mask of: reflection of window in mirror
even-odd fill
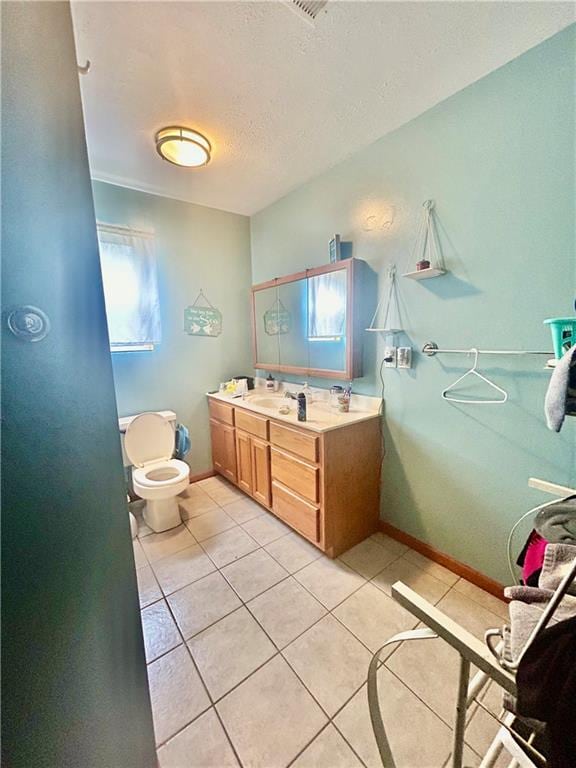
[[[347,275],[345,269],[322,274],[308,278],[308,341],[339,341],[346,335]]]

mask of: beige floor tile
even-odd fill
[[[222,508],[218,507],[186,521],[186,525],[197,541],[202,541],[223,532],[236,526],[235,522]]]
[[[359,641],[332,616],[328,615],[318,622],[283,650],[283,655],[324,710],[331,716],[360,688],[365,681],[371,655]]]
[[[241,607],[190,640],[188,645],[204,681],[213,699],[219,699],[275,654],[277,650],[245,607]]]
[[[384,667],[379,672],[379,697],[382,714],[394,758],[399,768],[438,768],[442,766],[451,749],[452,734],[450,729],[405,686]],[[334,723],[364,762],[370,768],[381,768],[382,764],[373,734],[368,709],[366,690],[364,686],[336,717]]]
[[[218,573],[213,573],[176,592],[168,597],[168,602],[184,638],[188,639],[233,611],[241,605],[240,600],[222,576]]]
[[[395,634],[416,627],[417,619],[371,583],[367,583],[333,611],[335,616],[358,638],[373,652],[377,650],[389,639]],[[392,645],[389,651],[383,652],[382,659],[386,658],[394,649]]]
[[[245,499],[240,499],[224,505],[224,508],[227,514],[239,524],[245,523],[257,517],[267,514],[266,510],[254,501],[247,498]]]
[[[158,756],[160,768],[237,768],[239,764],[214,709],[210,709],[199,717],[159,749]]]
[[[247,602],[287,577],[288,573],[264,550],[259,549],[232,563],[222,568],[221,572],[243,601]]]
[[[478,707],[473,714],[467,726],[465,737],[466,743],[478,754],[483,755],[490,745],[499,729],[497,722],[486,712]],[[505,764],[507,765],[510,761],[510,756]],[[498,709],[494,714],[499,715]]]
[[[198,489],[188,497],[178,499],[179,506],[182,519],[185,520],[200,516],[208,512],[219,508],[218,504],[203,490]]]
[[[451,618],[459,623],[483,641],[485,631],[490,628],[501,628],[505,620],[502,617],[487,610],[480,605],[452,588],[439,602],[436,607],[445,613]]]
[[[364,584],[364,578],[340,561],[322,557],[294,574],[294,577],[326,607],[330,610]]]
[[[288,578],[257,597],[248,604],[249,609],[274,642],[280,648],[284,647],[326,614],[326,609],[306,590],[296,581],[292,578]]]
[[[326,723],[326,717],[283,658],[277,656],[245,681],[217,704],[217,708],[243,765],[262,768],[284,768],[312,739]]]
[[[217,567],[221,568],[230,563],[259,548],[259,546],[239,525],[235,527],[202,542],[202,546]]]
[[[312,562],[322,557],[322,552],[303,538],[298,534],[293,532],[265,546],[266,551],[274,557],[288,572],[293,573],[303,568]]]
[[[355,546],[340,556],[340,560],[359,573],[367,579],[370,579],[392,562],[397,559],[398,555],[391,552],[373,540],[369,538]]]
[[[147,664],[183,642],[165,601],[161,600],[145,608],[141,612],[142,626]]]
[[[157,582],[151,567],[145,566],[136,571],[139,595],[140,607],[143,608],[162,598],[162,592]]]
[[[500,599],[462,578],[460,578],[454,585],[454,590],[459,592],[493,613],[500,616],[505,620],[509,620],[508,604],[503,600]]]
[[[434,562],[428,558],[412,549],[408,549],[404,556],[408,560],[419,567],[430,575],[444,582],[449,586],[453,586],[458,581],[459,577],[454,573],[440,564]]]
[[[328,725],[292,764],[291,768],[362,768],[362,764],[340,734],[332,725]]]
[[[406,559],[401,557],[385,568],[371,582],[390,596],[391,594],[391,586],[397,581],[401,581],[430,602],[436,604],[446,593],[450,588],[445,582],[441,581],[430,575]]]
[[[170,594],[214,571],[215,567],[200,545],[196,544],[185,549],[163,558],[152,565],[159,583],[165,595]]]
[[[492,741],[498,729],[496,721],[485,711],[477,707],[469,720],[466,731],[466,740],[469,746],[482,756]],[[480,701],[494,713],[498,716],[502,708],[502,689],[494,683],[490,683],[480,696]],[[510,762],[509,754],[505,761],[503,756],[497,762],[495,768],[506,768]]]
[[[243,524],[242,527],[262,546],[270,543],[290,533],[291,529],[289,528],[271,514],[266,514],[253,519]]]
[[[185,646],[180,646],[148,666],[148,675],[156,744],[163,743],[199,715],[210,706],[210,701]]]
[[[148,560],[145,554],[140,541],[136,538],[133,542],[133,547],[135,566],[137,570],[144,567],[148,565]]]
[[[199,485],[219,504],[224,505],[244,497],[243,493],[230,483],[220,477],[214,477],[200,482]]]
[[[409,548],[405,545],[389,536],[381,532],[377,532],[371,536],[371,539],[375,541],[382,546],[389,550],[390,552],[399,556],[405,553]]]
[[[453,722],[455,710],[459,670],[459,654],[440,638],[405,642],[386,662],[386,666],[394,672],[411,690],[448,723]]]
[[[161,533],[155,533],[142,539],[140,543],[150,563],[153,563],[162,558],[191,546],[196,543],[194,538],[184,524],[177,527]]]
[[[138,538],[142,538],[153,533],[152,529],[147,526],[143,519],[143,512],[145,505],[145,501],[138,498],[137,500],[129,503],[129,510],[134,516],[138,526],[138,530],[137,534]]]

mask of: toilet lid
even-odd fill
[[[145,413],[134,418],[126,429],[124,444],[126,454],[133,466],[142,467],[149,463],[159,461],[171,459],[174,448],[174,432],[170,423],[157,413]]]

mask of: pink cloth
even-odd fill
[[[548,542],[541,536],[536,531],[532,531],[530,535],[525,553],[522,569],[522,575],[524,583],[526,584],[531,575],[542,568],[544,560],[545,552]]]

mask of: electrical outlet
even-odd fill
[[[384,367],[391,368],[396,368],[397,364],[397,350],[395,346],[389,346],[384,348]]]
[[[411,347],[399,347],[397,350],[397,367],[400,368],[407,369],[411,368],[411,363],[412,351]]]

